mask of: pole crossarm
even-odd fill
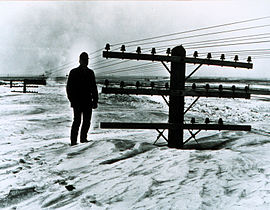
[[[253,68],[253,64],[251,63],[236,62],[232,61],[227,61],[217,60],[209,59],[193,58],[189,57],[191,58],[186,57],[184,60],[185,63],[198,64],[212,65],[221,66],[242,68],[251,69]]]
[[[9,81],[17,81],[32,80],[46,80],[47,78],[48,77],[38,76],[24,76],[26,77],[20,76],[0,76],[0,80]]]
[[[100,128],[109,129],[160,129],[178,129],[182,128],[180,124],[170,123],[144,123],[124,122],[101,122],[100,124]],[[208,124],[183,124],[183,129],[194,130],[224,130],[245,131],[249,131],[251,130],[251,126],[247,125],[232,125]]]
[[[27,84],[33,84],[42,85],[46,85],[46,80],[44,79],[26,79],[23,81]]]
[[[180,63],[202,64],[209,65],[213,65],[220,66],[244,68],[251,69],[253,68],[253,64],[251,63],[238,62],[230,61],[226,61],[210,59],[194,58],[190,57],[170,56],[163,55],[143,54],[131,53],[117,52],[103,51],[103,57],[108,58],[118,58],[122,59],[141,60],[158,61],[162,61]]]
[[[220,91],[217,89],[210,90],[206,91],[205,89],[199,90],[194,90],[191,88],[187,88],[184,90],[175,91],[175,90],[154,89],[138,88],[139,89],[124,88],[109,88],[103,87],[102,89],[102,93],[111,94],[120,94],[141,95],[164,95],[185,96],[210,97],[231,98],[244,98],[249,99],[251,94],[244,91]]]
[[[270,90],[265,90],[261,89],[263,90],[258,89],[252,90],[254,89],[250,89],[249,92],[249,93],[253,95],[253,94],[256,95],[270,95]]]
[[[157,61],[175,62],[183,62],[184,60],[184,59],[178,56],[168,56],[162,55],[144,54],[131,53],[115,52],[103,51],[103,57],[108,58],[118,58],[123,59],[140,60]]]
[[[227,124],[223,125],[217,124],[184,124],[184,129],[195,130],[226,130],[243,131],[251,131],[251,126],[249,125],[231,125]]]
[[[10,92],[19,93],[39,93],[36,91],[20,91],[14,90]]]
[[[7,81],[8,81],[12,83],[13,82],[23,82],[27,84],[33,84],[42,85],[46,85],[46,79],[36,79],[32,78],[31,80],[31,78],[27,79],[23,78],[5,78],[2,80]]]
[[[141,123],[117,122],[101,122],[100,124],[100,128],[113,129],[157,129],[155,130],[162,129],[179,129],[180,127],[180,125],[171,123]]]
[[[129,94],[134,95],[132,94],[139,95],[170,95],[170,90],[154,89],[138,88],[139,89],[123,88],[104,88],[103,86],[102,91],[102,93],[111,94]]]

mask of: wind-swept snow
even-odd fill
[[[253,99],[249,100],[231,99],[200,99],[197,104],[186,117],[188,121],[192,116],[202,123],[207,116],[214,122],[221,116],[226,123],[252,124],[252,132],[219,132],[215,131],[203,132],[198,137],[199,146],[193,140],[187,148],[194,148],[194,144],[198,149],[175,150],[162,146],[152,145],[156,137],[156,133],[151,130],[102,130],[97,127],[100,121],[166,122],[168,111],[164,102],[156,97],[101,95],[99,108],[94,111],[91,130],[88,136],[91,142],[70,147],[69,136],[72,113],[65,95],[65,85],[54,84],[44,87],[40,87],[39,94],[12,94],[8,88],[0,85],[0,96],[1,100],[0,109],[1,115],[0,140],[0,208],[35,209],[48,209],[52,208],[67,209],[219,209],[270,209],[270,161],[269,157],[270,143],[270,108],[268,100]],[[186,101],[187,105],[192,102],[191,98]]]

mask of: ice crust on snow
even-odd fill
[[[187,122],[194,116],[198,122],[203,122],[205,117],[209,117],[212,122],[222,117],[226,123],[252,124],[252,132],[220,132],[214,131],[201,133],[197,138],[201,148],[180,150],[172,149],[152,145],[156,138],[156,132],[149,130],[102,130],[97,127],[100,121],[167,122],[168,110],[165,103],[159,97],[100,95],[100,104],[98,109],[94,111],[91,129],[88,136],[91,142],[69,147],[69,135],[72,118],[72,113],[65,95],[65,84],[54,83],[48,86],[40,87],[39,94],[14,94],[6,87],[0,86],[1,101],[0,108],[1,115],[0,140],[0,207],[9,209],[15,207],[19,209],[114,209],[118,210],[135,209],[270,209],[270,161],[269,157],[270,143],[270,109],[269,100],[255,98],[250,100],[230,99],[214,99],[208,98],[200,99],[196,105],[186,116]],[[70,184],[76,188],[70,192],[65,188]],[[192,102],[193,98],[187,98],[186,106]],[[214,149],[209,147],[212,144],[216,145]],[[197,145],[194,141],[189,145]]]

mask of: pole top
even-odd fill
[[[184,57],[185,57],[186,53],[186,51],[182,45],[178,46],[177,46],[172,49],[171,54],[174,55],[180,55]]]

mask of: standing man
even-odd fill
[[[81,118],[83,115],[83,122],[81,127],[80,138],[80,142],[83,143],[87,142],[87,134],[90,127],[90,123],[92,114],[92,109],[97,109],[98,99],[98,93],[95,78],[94,72],[87,67],[89,58],[88,57],[88,53],[84,52],[80,54],[79,61],[80,65],[76,68],[71,70],[68,78],[67,85],[66,89],[68,98],[71,103],[71,107],[73,108],[74,117],[72,126],[70,140],[71,138],[71,146],[76,145],[77,143],[77,138],[79,129],[81,122]]]

